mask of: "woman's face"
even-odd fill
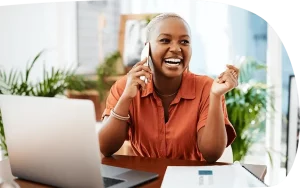
[[[159,73],[169,78],[176,77],[180,76],[184,71],[188,67],[192,52],[191,45],[190,32],[188,27],[184,21],[179,18],[173,18],[167,18],[157,23],[150,36],[151,59],[153,63],[154,69],[154,73]]]

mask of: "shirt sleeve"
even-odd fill
[[[199,113],[200,111],[199,120],[197,126],[197,132],[203,127],[206,125],[208,113],[210,97],[210,91],[213,80],[207,84],[203,91],[202,96],[203,99],[199,106]],[[233,126],[229,120],[227,111],[226,104],[225,96],[222,96],[222,107],[224,116],[224,120],[226,128],[227,136],[227,143],[226,147],[232,144],[232,143],[236,137],[236,133]]]

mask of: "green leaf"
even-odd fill
[[[265,64],[261,63],[250,58],[246,58],[241,62],[240,71],[239,82],[239,86],[234,89],[230,91],[226,94],[226,103],[228,115],[229,120],[233,125],[237,134],[236,138],[232,145],[234,160],[238,160],[240,161],[244,159],[254,142],[259,139],[258,135],[259,132],[264,130],[268,101],[272,101],[273,96],[268,94],[268,88],[270,88],[266,84],[253,79],[253,74],[259,70],[267,70]]]
[[[34,66],[38,61],[38,60],[45,51],[43,50],[37,54],[34,58],[32,62],[26,67],[24,72],[15,70],[13,69],[7,72],[1,68],[0,73],[0,94],[22,95],[31,96],[35,96],[54,97],[58,94],[63,94],[64,90],[67,89],[67,78],[73,76],[76,69],[64,70],[56,70],[53,66],[50,72],[47,71],[44,64],[43,75],[42,80],[34,84],[29,81],[29,77],[32,70]],[[1,114],[0,112],[0,138],[1,142],[0,147],[6,151],[7,151],[7,146],[5,142],[5,136]]]

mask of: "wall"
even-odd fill
[[[78,47],[78,61],[82,66],[79,67],[78,73],[87,74],[91,74],[95,73],[97,67],[103,62],[104,58],[110,54],[118,49],[119,18],[120,12],[120,2],[117,0],[112,0],[108,1],[80,1],[76,2],[77,6],[77,27],[78,31],[77,35]]]
[[[78,56],[78,61],[81,65],[79,68],[79,73],[87,73],[92,72],[96,64],[98,64],[99,59],[99,51],[98,32],[98,12],[101,12],[102,7],[106,5],[104,3],[100,8],[98,4],[93,4],[85,1],[76,2],[77,7],[76,12],[77,10],[77,38],[78,44],[77,48]]]
[[[41,72],[44,62],[48,68],[48,66],[52,66],[61,67],[77,61],[76,52],[76,34],[75,5],[73,2],[67,2],[63,3],[56,3],[34,4],[27,5],[5,6],[0,6],[0,67],[6,69],[17,68],[23,70],[26,66],[29,59],[34,57],[39,52],[44,49],[49,49],[49,51],[36,66],[33,70],[31,78],[33,81],[42,76]]]
[[[107,6],[105,10],[105,14],[106,26],[104,29],[102,33],[103,37],[103,58],[104,58],[108,55],[118,50],[119,33],[120,17],[120,7],[121,2],[118,0],[109,0]]]

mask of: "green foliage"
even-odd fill
[[[86,90],[97,90],[99,94],[100,100],[100,101],[104,99],[105,95],[105,92],[111,87],[113,83],[107,81],[106,78],[110,76],[118,75],[117,68],[117,62],[122,59],[121,58],[121,54],[118,52],[120,51],[116,51],[104,58],[104,62],[97,67],[96,72],[97,79],[96,80],[88,78],[90,77],[86,75],[77,75],[69,76],[67,79],[68,85],[67,89],[82,92]]]
[[[5,140],[5,135],[3,125],[1,111],[0,113],[0,151],[1,149],[4,150],[6,152],[5,155],[7,155],[7,147]]]
[[[256,136],[259,134],[251,134],[257,129],[259,129],[265,119],[266,115],[267,101],[266,99],[267,91],[265,87],[258,85],[253,85],[248,88],[237,88],[229,92],[226,97],[227,99],[227,109],[230,121],[234,125],[236,132],[238,136],[232,145],[234,160],[242,160],[245,155],[246,155],[254,140],[257,140]]]
[[[251,59],[244,59],[241,63],[240,69],[239,86],[232,90],[226,94],[226,100],[227,108],[229,119],[233,125],[236,131],[237,135],[236,140],[232,143],[233,155],[234,161],[239,161],[243,160],[245,156],[248,152],[253,143],[259,139],[259,133],[264,127],[264,123],[266,119],[267,106],[272,99],[273,101],[273,97],[268,94],[269,89],[265,83],[259,82],[252,79],[253,75],[256,71],[261,69],[263,70],[267,69],[265,65]]]
[[[8,72],[2,69],[0,71],[0,94],[15,95],[30,96],[51,97],[55,97],[56,95],[63,94],[65,90],[69,84],[70,77],[74,76],[75,69],[65,70],[56,69],[52,68],[50,72],[46,70],[45,65],[43,68],[43,76],[42,80],[36,83],[32,83],[29,79],[30,74],[34,66],[45,51],[40,51],[34,58],[30,64],[28,64],[24,72],[12,69]],[[0,148],[7,152],[7,146],[5,142],[5,136],[1,114],[0,112],[0,139],[1,141]]]
[[[98,84],[98,88],[99,94],[101,99],[103,99],[105,94],[104,92],[111,87],[111,83],[109,83],[104,79],[109,76],[117,75],[116,68],[116,67],[118,60],[121,60],[121,55],[119,51],[116,51],[105,58],[104,62],[97,68]]]
[[[82,75],[75,75],[71,76],[67,79],[68,85],[67,89],[72,90],[78,91],[81,92],[86,90],[97,89],[98,85],[98,82],[96,81],[87,79],[86,76]]]

